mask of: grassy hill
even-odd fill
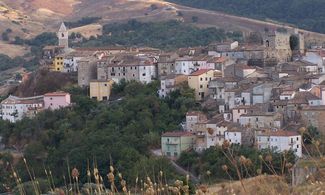
[[[225,12],[231,14],[253,18],[265,20],[269,19],[278,21],[286,23],[290,23],[299,27],[305,29],[318,32],[325,33],[325,12],[323,11],[325,8],[325,4],[323,0],[276,0],[272,1],[264,0],[197,0],[168,0],[168,1],[192,7]]]

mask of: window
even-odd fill
[[[256,118],[256,121],[258,121],[258,118]]]
[[[201,86],[200,84],[200,88],[203,88],[202,84]]]
[[[142,76],[146,76],[145,72],[144,74],[143,72]]]
[[[297,145],[297,148],[299,148],[299,145]]]
[[[103,96],[103,100],[106,101],[104,100],[108,100],[107,96]]]
[[[204,78],[200,78],[200,81],[204,80],[202,79]]]
[[[107,84],[104,84],[104,86],[107,86]]]
[[[125,76],[125,73],[123,73],[123,76]]]
[[[295,138],[298,140],[296,141],[299,141],[299,137]]]
[[[208,79],[206,76],[205,80],[207,81]]]
[[[174,152],[174,153],[175,158],[178,154],[177,152]]]

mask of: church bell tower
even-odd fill
[[[57,35],[59,42],[59,46],[61,46],[65,48],[66,49],[68,49],[69,45],[68,44],[68,31],[64,23],[62,23],[58,32],[57,31]]]

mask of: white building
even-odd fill
[[[268,149],[266,148],[274,149],[280,152],[288,151],[289,150],[293,150],[295,154],[299,157],[302,157],[302,138],[300,134],[296,132],[290,131],[279,130],[277,131],[267,131],[259,133],[256,134],[256,144],[259,150],[260,149]]]
[[[225,132],[227,129],[228,122],[227,124],[227,122],[223,120],[223,115],[218,115],[220,116],[211,119],[206,122],[207,133],[206,138],[207,148],[209,148],[212,146],[216,146],[216,145],[220,146],[223,144],[225,136]]]
[[[237,144],[241,145],[242,143],[242,133],[240,129],[236,128],[232,129],[230,129],[225,132],[225,140],[229,141],[232,144]]]
[[[165,97],[170,93],[173,91],[175,91],[180,84],[184,82],[187,82],[187,76],[185,75],[181,75],[171,74],[164,77],[161,77],[161,86],[158,92],[160,98],[164,98]]]
[[[66,73],[73,72],[77,72],[78,70],[78,60],[82,59],[80,58],[82,57],[78,57],[68,56],[64,58],[64,62],[62,63],[64,63],[63,72],[68,72]]]
[[[139,81],[142,83],[147,84],[153,81],[153,79],[157,77],[157,75],[156,66],[153,64],[146,64],[146,62],[144,62],[138,67],[139,69]]]
[[[178,74],[190,75],[191,73],[197,71],[195,70],[199,70],[198,69],[194,64],[191,57],[182,57],[184,58],[180,58],[176,59],[175,64],[175,73]]]
[[[33,112],[33,110],[35,110],[42,109],[44,105],[43,102],[43,96],[39,96],[31,97],[21,98],[14,96],[9,96],[9,97],[1,102],[1,116],[3,120],[7,120],[13,123],[14,123],[22,119],[27,116],[29,112]]]

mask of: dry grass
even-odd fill
[[[72,32],[79,33],[83,36],[83,37],[88,38],[92,36],[97,37],[95,36],[102,35],[102,25],[98,24],[89,24],[91,25],[86,25],[84,26],[71,29],[69,31],[70,35]]]
[[[7,55],[11,57],[22,56],[29,52],[29,48],[24,47],[22,46],[16,45],[5,43],[2,41],[0,41],[0,53]]]

